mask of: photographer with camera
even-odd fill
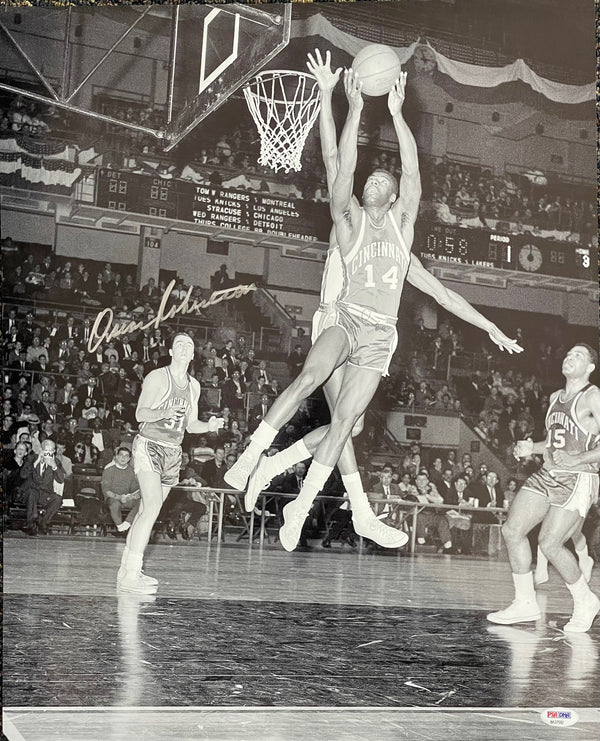
[[[39,455],[26,460],[22,466],[20,476],[24,483],[22,489],[27,508],[27,518],[23,531],[29,535],[46,534],[53,518],[60,508],[62,503],[62,492],[64,487],[65,473],[63,466],[56,458],[56,444],[50,439],[45,439],[41,445],[41,451]],[[43,514],[38,518],[38,512],[43,509]]]

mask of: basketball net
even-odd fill
[[[312,75],[301,72],[282,70],[270,70],[258,74],[244,89],[245,98],[260,135],[261,149],[258,164],[270,167],[276,172],[282,168],[287,173],[292,169],[301,171],[301,157],[308,134],[318,115],[320,108],[320,93],[316,79]]]

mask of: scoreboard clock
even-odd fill
[[[597,282],[597,266],[594,249],[572,242],[561,242],[528,234],[510,234],[484,229],[471,229],[449,225],[420,223],[415,226],[415,250],[420,257],[449,263],[521,271],[531,273],[592,281]]]
[[[510,235],[492,232],[484,229],[470,229],[433,223],[429,229],[417,228],[416,233],[417,245],[421,257],[450,263],[509,269],[514,269],[514,249]]]

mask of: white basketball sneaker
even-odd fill
[[[403,546],[407,543],[409,538],[406,533],[393,527],[386,525],[377,518],[372,511],[367,512],[353,513],[352,522],[356,533],[360,536],[372,540],[382,547],[389,548],[398,548]]]
[[[224,480],[228,485],[234,489],[241,491],[245,489],[248,480],[256,465],[257,461],[253,455],[249,454],[247,449],[242,454],[229,470],[224,475]]]
[[[291,552],[295,549],[299,541],[302,529],[308,513],[306,510],[299,510],[295,502],[291,502],[283,508],[283,515],[284,523],[279,531],[279,535],[280,541],[284,549]]]
[[[590,629],[595,618],[600,611],[600,599],[594,594],[590,592],[585,599],[577,602],[574,607],[573,615],[563,628],[564,632],[585,633]]]
[[[537,601],[534,599],[529,601],[519,600],[515,600],[506,609],[488,614],[486,619],[491,622],[499,624],[509,624],[539,620],[541,617],[541,612]]]

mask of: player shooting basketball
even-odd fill
[[[406,77],[403,72],[388,95],[388,104],[398,139],[403,172],[398,196],[396,179],[385,170],[376,170],[368,179],[363,192],[363,208],[352,194],[357,155],[357,137],[363,103],[360,79],[351,69],[343,75],[349,111],[338,151],[338,169],[331,191],[335,242],[339,247],[344,264],[345,282],[341,296],[320,320],[320,332],[327,330],[327,342],[315,343],[306,361],[315,372],[301,376],[286,389],[254,434],[250,445],[230,471],[227,482],[236,488],[243,488],[261,453],[273,441],[279,426],[292,416],[298,406],[318,385],[318,367],[337,368],[345,364],[342,386],[336,400],[330,425],[317,431],[322,437],[302,489],[296,500],[284,507],[284,524],[280,532],[281,544],[289,551],[295,547],[308,509],[328,478],[356,422],[361,418],[378,386],[381,376],[386,374],[397,343],[396,320],[404,278],[433,297],[447,310],[486,331],[498,346],[511,352],[521,352],[521,348],[457,294],[447,289],[425,269],[410,252],[421,191],[416,143],[402,115]],[[281,412],[287,409],[286,418]]]

